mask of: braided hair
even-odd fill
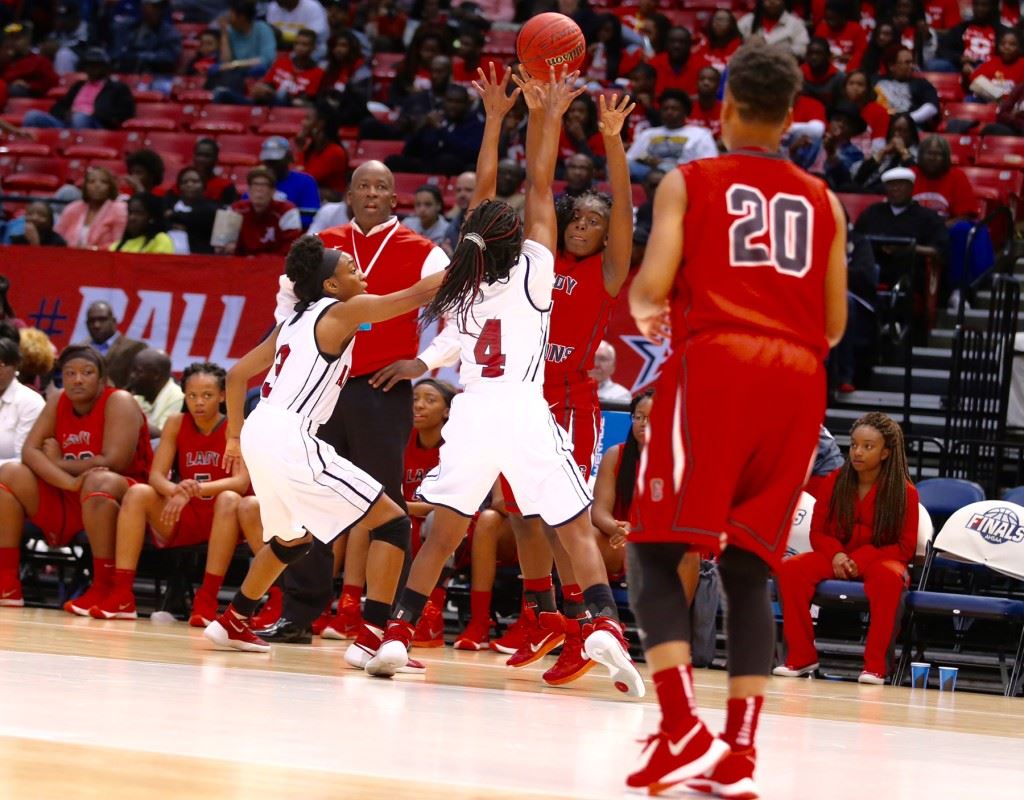
[[[507,203],[499,200],[485,200],[468,215],[463,225],[462,237],[451,258],[450,264],[440,288],[431,302],[425,307],[420,323],[425,326],[447,314],[452,315],[464,329],[481,284],[485,282],[489,285],[508,277],[520,254],[523,240],[523,227],[518,215]]]
[[[851,434],[861,427],[872,428],[882,436],[885,446],[890,452],[889,457],[882,462],[877,482],[878,489],[876,497],[872,541],[875,548],[893,544],[899,540],[906,512],[906,483],[910,480],[902,429],[892,418],[882,412],[871,412],[856,420],[851,429]],[[841,469],[832,494],[829,511],[829,520],[838,526],[843,541],[847,543],[852,535],[855,506],[858,500],[858,476],[849,459]]]
[[[641,451],[640,443],[634,434],[631,422],[628,432],[620,453],[619,467],[616,477],[616,487],[613,513],[616,519],[628,519],[633,500]],[[631,402],[629,411],[631,419],[642,402],[653,398],[654,391],[647,391],[634,396]]]
[[[208,361],[194,362],[187,367],[183,371],[180,384],[183,390],[187,387],[188,380],[194,375],[200,374],[207,375],[214,378],[217,382],[220,391],[224,392],[226,388],[226,370],[219,365]],[[220,403],[220,413],[226,413],[226,402]],[[187,413],[187,405],[183,399],[183,412]]]

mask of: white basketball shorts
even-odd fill
[[[321,541],[328,543],[360,521],[384,491],[381,484],[336,452],[332,446],[317,438],[312,432],[320,425],[300,415],[260,402],[242,427],[241,446],[244,460],[249,471],[254,491],[259,502],[264,542],[276,536],[285,541],[301,538],[307,530]]]
[[[450,508],[466,517],[475,513],[501,473],[509,481],[523,516],[539,516],[553,528],[573,520],[593,503],[592,495],[576,464],[572,444],[566,433],[555,421],[538,386],[515,384],[472,385],[453,400],[449,418],[442,431],[443,441],[438,469],[425,476],[418,493],[426,502]]]

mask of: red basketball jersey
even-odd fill
[[[108,386],[101,393],[91,410],[86,415],[78,415],[66,394],[62,393],[58,401],[54,431],[64,459],[71,460],[89,459],[102,452],[105,422],[105,407],[110,396],[117,390]],[[146,481],[152,456],[152,450],[145,415],[140,412],[141,422],[136,449],[131,462],[121,474],[126,477],[141,481]]]
[[[594,366],[594,355],[606,329],[613,299],[605,289],[603,273],[603,251],[582,259],[560,251],[556,256],[551,318],[545,370],[545,385],[584,382],[590,380],[588,373]]]
[[[430,448],[425,448],[420,445],[418,431],[414,429],[411,433],[404,455],[403,496],[406,501],[414,500],[416,492],[426,474],[439,464],[440,452],[440,447]]]
[[[177,439],[176,468],[180,480],[195,480],[201,482],[216,481],[232,476],[223,469],[222,461],[226,443],[227,418],[225,416],[209,434],[203,434],[196,426],[192,414],[184,413]],[[214,498],[201,498],[206,502]]]
[[[672,305],[673,348],[676,352],[687,338],[704,332],[731,330],[782,338],[805,346],[825,357],[829,349],[825,337],[825,278],[836,227],[825,183],[778,156],[758,151],[742,150],[713,159],[699,160],[680,167],[686,182],[688,202],[684,220],[684,255],[676,277]]]

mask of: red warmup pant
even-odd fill
[[[835,577],[831,561],[824,555],[817,552],[810,552],[785,559],[777,573],[779,593],[783,611],[784,633],[787,649],[786,663],[791,666],[800,667],[816,662],[818,658],[814,642],[814,631],[810,608],[817,584]],[[879,560],[867,568],[862,576],[870,610],[870,619],[864,657],[864,670],[883,676],[888,673],[887,656],[894,631],[900,599],[908,583],[906,565],[894,560]]]

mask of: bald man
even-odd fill
[[[476,185],[476,172],[468,171],[460,174],[457,178],[455,184],[455,204],[448,216],[450,222],[445,235],[444,246],[447,253],[451,254],[457,245],[462,224],[465,217],[466,211],[475,191]]]
[[[172,363],[170,358],[165,352],[147,347],[135,355],[129,374],[127,389],[132,392],[135,399],[147,417],[151,438],[158,438],[169,416],[181,410],[184,397],[182,389],[171,377]]]

